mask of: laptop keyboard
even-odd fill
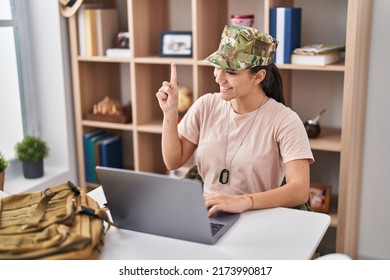
[[[220,229],[221,229],[225,226],[224,224],[216,223],[211,222],[210,225],[211,225],[212,235],[213,236],[217,233],[218,233]]]

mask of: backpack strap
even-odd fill
[[[86,207],[81,205],[81,206],[78,207],[77,212],[78,214],[87,215],[97,218],[98,218],[106,222],[107,222],[108,226],[106,230],[105,231],[107,232],[109,230],[110,226],[119,227],[116,225],[110,220],[108,215],[106,211],[107,208],[101,208],[96,210],[92,208]]]
[[[37,227],[45,214],[47,206],[49,202],[57,193],[65,190],[69,190],[69,186],[67,184],[63,184],[61,185],[55,186],[45,189],[43,192],[44,195],[37,205],[29,220],[29,221],[24,227],[23,225],[23,229],[27,229],[33,227]]]

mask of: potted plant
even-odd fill
[[[44,170],[43,159],[49,155],[49,149],[45,141],[40,138],[36,136],[25,136],[23,140],[17,143],[15,147],[17,159],[22,162],[23,167],[23,171],[24,177],[28,179],[39,178],[44,175]]]
[[[6,160],[3,154],[0,151],[0,190],[3,190],[4,184],[5,173],[5,169],[9,166],[9,164]]]

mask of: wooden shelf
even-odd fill
[[[120,57],[116,57],[98,56],[78,56],[78,60],[82,62],[99,62],[118,63],[128,63],[132,61],[132,58]]]
[[[132,131],[134,128],[133,124],[125,124],[108,122],[96,121],[84,120],[81,122],[83,126],[90,127],[101,128],[108,129],[123,130],[128,131]]]
[[[162,124],[161,126],[162,121],[155,121],[147,124],[138,125],[137,128],[138,131],[147,133],[162,134]]]
[[[134,60],[135,63],[154,64],[169,64],[174,63],[178,65],[191,65],[191,67],[194,63],[194,59],[190,58],[171,58],[155,56],[150,56],[152,57],[135,57]]]
[[[341,129],[338,128],[324,127],[322,128],[321,129],[321,133],[319,137],[318,138],[310,139],[310,144],[312,149],[314,150],[318,150],[336,152],[340,152],[341,150]]]
[[[324,66],[307,65],[287,64],[277,64],[278,69],[293,70],[298,70],[317,71],[337,71],[341,72],[345,71],[345,68],[344,61],[342,61],[337,63],[331,64]]]

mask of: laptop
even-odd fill
[[[113,221],[119,228],[179,239],[207,244],[215,244],[220,237],[236,222],[240,214],[220,212],[210,217],[204,202],[202,184],[195,180],[177,178],[165,175],[108,167],[96,166],[97,178],[102,186]]]

